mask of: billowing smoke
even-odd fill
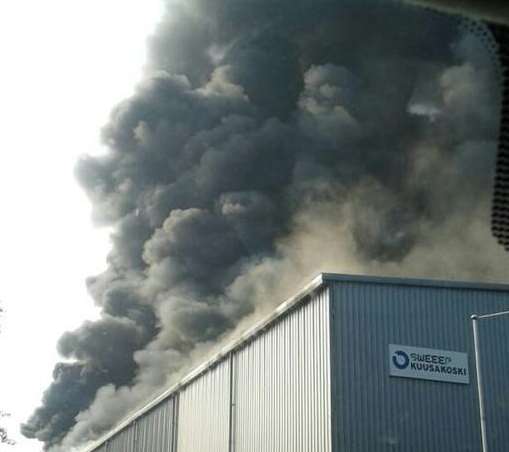
[[[42,404],[23,427],[24,435],[42,440],[51,450],[66,450],[98,436],[227,334],[232,334],[247,319],[269,308],[319,270],[472,279],[503,279],[508,263],[489,235],[488,209],[500,103],[497,68],[483,42],[454,19],[389,1],[263,0],[187,0],[168,4],[167,14],[151,41],[147,74],[134,95],[116,107],[102,133],[109,150],[106,155],[85,158],[77,164],[77,177],[93,202],[95,222],[114,228],[106,273],[88,279],[89,292],[102,311],[102,318],[63,335],[58,349],[70,362],[56,365],[53,384],[45,392]]]

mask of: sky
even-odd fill
[[[93,227],[90,204],[74,177],[74,166],[81,155],[103,153],[99,139],[100,127],[106,123],[113,106],[131,93],[142,75],[147,39],[161,15],[162,3],[158,0],[118,0],[77,2],[65,0],[3,0],[0,4],[0,121],[2,125],[0,161],[0,300],[6,312],[1,320],[0,347],[0,409],[11,413],[11,420],[2,420],[18,444],[14,447],[0,446],[0,450],[32,452],[41,450],[40,444],[23,438],[18,432],[18,424],[26,420],[40,400],[43,391],[51,380],[52,369],[58,358],[55,344],[64,331],[74,329],[86,319],[95,319],[98,314],[85,288],[85,278],[104,269],[106,255],[110,247],[108,230]]]

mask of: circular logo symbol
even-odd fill
[[[408,366],[410,362],[409,356],[404,352],[402,351],[396,351],[393,356],[392,359],[393,363],[395,367],[401,370],[406,369]]]

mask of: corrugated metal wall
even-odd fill
[[[234,350],[221,361],[194,379],[167,399],[141,416],[133,423],[96,448],[94,452],[270,452],[331,452],[330,355],[330,306],[327,286],[322,288],[304,302],[297,305],[239,348]]]
[[[460,452],[480,450],[480,439],[470,314],[509,309],[509,297],[507,292],[451,288],[441,288],[355,282],[335,282],[332,287],[334,314],[333,329],[333,371],[335,375],[333,388],[334,432],[335,451],[362,452],[371,451],[412,452]],[[488,433],[491,452],[507,452],[509,442],[509,347],[509,319],[499,319],[494,321],[482,321],[480,325],[481,341],[484,357],[485,385],[487,389]],[[465,385],[389,377],[388,348],[389,343],[465,352],[469,353],[471,384]]]
[[[137,447],[136,451],[151,452],[175,452],[174,444],[175,422],[175,396],[164,401],[136,420],[137,434]],[[132,452],[128,449],[124,449],[123,452]]]
[[[95,450],[97,452],[175,452],[174,444],[175,422],[174,416],[175,412],[175,397],[170,397],[162,402],[116,434]]]
[[[179,393],[178,432],[178,452],[197,452],[201,451],[220,452],[228,452],[229,436],[230,388],[230,361],[226,359],[193,381]]]
[[[104,452],[123,452],[127,451],[136,450],[136,424],[131,424],[109,440],[108,439],[107,446]]]
[[[429,284],[378,281],[328,275],[320,289],[311,296],[311,301],[299,302],[287,312],[247,341],[233,349],[224,358],[97,448],[96,452],[366,452],[477,452],[481,449],[470,315],[509,309],[509,291],[479,290],[469,287],[434,287]],[[490,452],[506,452],[509,437],[509,317],[480,322],[481,343],[486,393]],[[389,343],[469,353],[471,383],[467,385],[389,377]]]
[[[327,452],[331,451],[330,430],[329,316],[328,289],[324,289],[313,301],[295,310],[238,352],[235,357],[234,436],[234,452]]]

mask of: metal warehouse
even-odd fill
[[[277,310],[157,399],[129,417],[117,428],[87,450],[99,452],[330,452],[342,451],[459,452],[481,450],[480,420],[471,315],[509,310],[509,286],[322,274],[297,295],[279,306]],[[486,434],[490,451],[506,452],[509,444],[509,317],[496,317],[478,323],[486,418]]]

